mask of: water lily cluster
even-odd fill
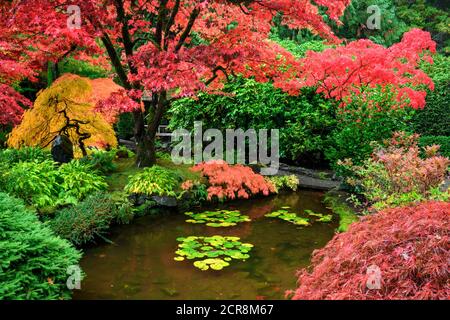
[[[286,206],[278,210],[267,214],[266,213],[265,217],[274,218],[278,218],[282,220],[287,221],[296,225],[303,226],[310,226],[310,219],[299,216],[295,213],[289,212],[290,207]],[[309,216],[316,217],[316,221],[321,222],[331,222],[333,217],[331,214],[329,215],[322,214],[313,212],[312,210],[304,210]]]
[[[250,222],[251,220],[248,216],[242,215],[239,211],[235,210],[219,210],[215,211],[207,211],[200,213],[187,212],[184,214],[192,218],[185,221],[189,223],[200,224],[205,224],[210,227],[227,227],[234,226],[241,222]]]
[[[194,260],[193,265],[203,271],[210,269],[215,270],[221,270],[225,267],[229,266],[231,260],[246,260],[251,256],[247,253],[253,248],[253,244],[240,242],[240,238],[228,236],[229,237],[218,236],[204,237],[190,236],[177,238],[177,241],[181,242],[178,246],[177,255],[174,259],[175,261]]]
[[[304,226],[308,226],[309,224],[309,219],[298,216],[296,213],[292,213],[287,210],[290,207],[284,207],[281,209],[265,215],[266,217],[273,218],[278,218],[292,223],[296,225]]]

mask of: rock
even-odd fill
[[[129,140],[119,139],[119,145],[122,145],[126,147],[130,150],[136,152],[136,141],[135,143],[134,138],[131,139],[133,140]]]
[[[299,187],[301,188],[319,190],[326,191],[334,189],[338,189],[341,185],[341,181],[335,177],[333,171],[320,170],[316,170],[299,167],[291,166],[286,164],[280,163],[280,168],[277,175],[280,176],[290,175],[294,174],[298,177],[300,182]]]
[[[60,163],[68,163],[74,158],[73,145],[69,138],[70,137],[68,137],[64,135],[58,135],[55,139],[52,144],[51,153],[54,161]]]
[[[292,166],[282,163],[280,163],[279,169],[283,172],[285,171],[297,174],[302,175],[308,176],[313,178],[327,180],[330,176],[332,180],[340,180],[335,177],[335,176],[333,171],[327,170],[317,170],[304,168],[302,167]]]
[[[177,199],[175,197],[159,196],[152,196],[151,199],[152,200],[156,202],[158,206],[169,207],[177,207],[178,205]]]
[[[141,206],[145,204],[148,204],[148,208],[152,208],[156,206],[163,207],[176,207],[178,206],[178,202],[176,198],[175,197],[163,196],[149,196],[141,194],[133,194],[128,197],[128,199],[136,206]]]

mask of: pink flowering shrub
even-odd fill
[[[253,172],[251,168],[239,164],[231,166],[224,161],[209,161],[197,165],[192,168],[193,171],[198,172],[208,179],[208,200],[212,200],[215,196],[220,200],[242,198],[247,199],[253,195],[262,194],[266,196],[276,191],[275,190],[272,184],[264,179],[264,177]]]

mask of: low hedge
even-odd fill
[[[4,193],[0,193],[0,300],[25,299],[29,300],[36,299],[70,299],[71,293],[66,284],[68,277],[67,271],[69,266],[78,265],[82,254],[71,246],[69,242],[56,236],[49,227],[39,221],[35,213],[26,208],[23,201],[12,197]]]

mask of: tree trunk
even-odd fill
[[[136,164],[139,168],[148,167],[152,166],[156,163],[156,159],[155,140],[150,138],[146,135],[144,135],[142,139],[139,141],[137,141]]]
[[[151,166],[156,163],[155,141],[148,136],[145,128],[145,124],[144,115],[141,110],[133,112],[135,125],[134,126],[134,135],[137,146],[136,159],[136,164],[138,168],[147,167]]]
[[[156,154],[155,143],[157,131],[166,109],[167,99],[166,101],[167,94],[165,92],[158,94],[154,94],[152,101],[144,101],[145,113],[139,110],[134,112],[134,116],[135,124],[134,133],[137,145],[137,154],[136,165],[139,167],[146,167],[154,165],[156,162]],[[147,123],[148,125],[146,129],[146,122],[145,118],[148,118]]]

